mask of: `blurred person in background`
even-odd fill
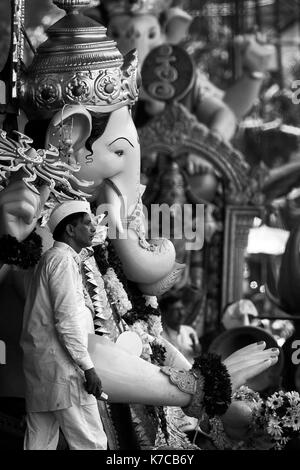
[[[186,313],[180,294],[171,294],[164,297],[159,303],[162,314],[163,331],[162,336],[177,348],[186,358],[191,363],[193,363],[194,358],[201,353],[201,348],[198,336],[195,330],[189,325],[183,325]]]

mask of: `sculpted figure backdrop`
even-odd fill
[[[274,47],[258,42],[254,36],[238,37],[239,46],[243,51],[242,76],[224,92],[215,92],[212,85],[191,60],[181,45],[187,36],[194,19],[175,2],[114,0],[101,2],[101,10],[107,18],[108,34],[116,40],[122,52],[126,52],[133,47],[137,47],[142,78],[142,89],[134,114],[134,119],[139,132],[142,148],[142,174],[147,186],[145,197],[146,204],[156,203],[183,206],[188,204],[205,203],[205,246],[203,250],[184,250],[185,241],[173,239],[178,259],[188,265],[175,288],[187,287],[186,297],[189,314],[186,321],[191,322],[198,316],[197,327],[199,335],[203,335],[204,323],[208,330],[216,328],[222,308],[228,302],[238,299],[238,286],[233,297],[227,294],[227,286],[223,286],[221,277],[232,268],[223,265],[225,257],[230,263],[234,255],[223,248],[232,241],[224,240],[226,211],[229,204],[247,206],[252,205],[250,193],[244,200],[229,194],[233,186],[225,175],[231,166],[232,173],[238,172],[241,183],[245,188],[251,186],[243,157],[235,158],[237,154],[226,145],[234,135],[237,124],[251,108],[257,97],[264,78],[264,72],[270,67],[274,57]],[[202,124],[206,125],[211,133],[202,146],[203,133],[199,130],[199,147],[189,131],[196,128],[193,116]],[[188,113],[165,109],[169,104],[179,102],[184,106]],[[255,211],[251,208],[243,223],[251,225],[251,219]],[[237,278],[242,275],[241,267],[235,266],[232,275]],[[241,252],[245,247],[247,226],[241,242]],[[220,169],[216,163],[217,158],[228,168]],[[181,220],[179,214],[174,214],[174,222]],[[180,149],[173,150],[173,140]],[[187,216],[183,224],[188,227]],[[244,172],[239,172],[239,167],[244,168]]]
[[[141,68],[146,57],[154,48],[166,44],[179,45],[187,35],[194,18],[181,8],[176,1],[150,0],[143,1],[137,0],[132,1],[126,0],[104,0],[99,7],[104,14],[103,19],[107,16],[108,35],[115,39],[122,53],[126,53],[133,48],[138,49],[139,64]],[[223,92],[224,101],[234,113],[239,121],[251,108],[258,95],[264,76],[264,72],[273,66],[275,54],[274,47],[256,40],[255,36],[239,37],[238,42],[242,52],[242,75],[233,85]],[[153,103],[148,105],[149,112],[158,113],[159,109],[158,103]],[[207,83],[203,83],[212,92],[215,88]],[[141,98],[149,101],[149,97],[142,94]],[[205,123],[205,116],[199,119]],[[223,91],[219,90],[218,95],[222,95]],[[202,81],[206,81],[202,75]],[[230,138],[227,133],[226,138]]]

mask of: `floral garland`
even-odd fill
[[[266,449],[283,450],[288,441],[294,438],[300,436],[300,396],[298,392],[289,392],[279,391],[274,393],[265,400],[262,399],[258,393],[253,391],[247,387],[243,386],[233,394],[232,400],[245,402],[249,407],[251,417],[249,423],[247,437],[242,441],[238,441],[231,439],[226,435],[221,418],[217,417],[210,419],[210,431],[209,435],[217,449],[223,450],[228,449],[235,450],[240,449],[249,450]]]
[[[204,384],[203,405],[206,413],[209,417],[213,417],[216,415],[221,415],[226,412],[231,402],[231,397],[232,391],[230,378],[227,369],[221,361],[220,356],[212,353],[208,353],[206,354],[201,354],[199,357],[195,358],[192,369],[196,374],[199,369],[201,376],[204,376]]]
[[[104,243],[95,247],[94,253],[95,259],[104,280],[108,295],[120,319],[124,320],[127,325],[131,330],[136,332],[142,340],[143,348],[141,356],[144,360],[150,361],[154,364],[159,365],[163,365],[166,357],[166,349],[159,340],[162,329],[157,299],[151,296],[145,296],[141,293],[136,284],[128,280],[123,271],[121,263],[110,241],[106,240]],[[163,406],[157,407],[149,407],[148,405],[147,410],[153,420],[156,415],[167,443],[169,436],[166,417]]]
[[[298,392],[288,392],[278,391],[271,396],[259,407],[255,410],[253,418],[253,425],[254,430],[262,430],[266,432],[270,439],[275,450],[282,450],[290,439],[300,436],[300,396]]]
[[[107,294],[110,300],[112,305],[114,305],[121,318],[125,314],[132,309],[132,305],[128,298],[127,294],[123,286],[119,280],[113,268],[109,267],[106,272],[106,273],[103,277],[103,279]]]
[[[223,423],[220,417],[214,417],[209,420],[210,430],[209,434],[202,433],[214,442],[213,443],[218,450],[237,450],[241,448],[240,442],[234,442],[227,436],[224,428]]]
[[[95,259],[102,275],[105,281],[105,285],[108,289],[108,294],[120,317],[134,331],[141,337],[143,344],[143,350],[142,355],[143,359],[150,361],[159,365],[163,365],[165,358],[166,351],[163,345],[159,340],[162,329],[157,299],[151,296],[144,296],[140,291],[135,283],[128,281],[123,271],[121,263],[111,243],[108,239],[104,244],[95,247]]]
[[[242,440],[237,441],[231,438],[226,434],[222,420],[222,419],[219,415],[209,419],[209,423],[210,431],[206,436],[210,438],[215,446],[219,450],[247,450],[256,449],[256,440],[252,434],[248,437],[246,442]],[[237,401],[246,402],[252,407],[262,406],[263,401],[258,393],[245,386],[241,386],[232,396],[232,401]],[[249,421],[249,430],[252,424]]]

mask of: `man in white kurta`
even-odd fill
[[[195,330],[191,326],[182,324],[185,314],[185,308],[179,296],[170,294],[164,297],[160,304],[162,315],[163,330],[162,337],[164,338],[176,347],[192,365],[195,357],[201,353],[201,348],[197,334]]]
[[[101,398],[102,387],[87,349],[88,334],[94,332],[91,310],[86,306],[81,274],[79,252],[84,246],[90,246],[95,232],[89,213],[89,204],[82,201],[70,201],[56,207],[50,216],[49,225],[52,231],[72,214],[79,218],[67,225],[62,237],[62,241],[55,241],[54,246],[44,254],[35,270],[26,300],[21,341],[26,388],[27,424],[24,447],[31,450],[53,450],[57,447],[60,425],[70,449],[84,450],[89,449],[106,450],[107,442],[99,414],[96,397]]]

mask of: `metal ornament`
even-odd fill
[[[47,30],[48,39],[39,46],[33,60],[26,73],[21,77],[19,94],[20,106],[26,113],[30,119],[49,119],[66,104],[74,105],[79,104],[83,105],[86,109],[97,112],[109,113],[125,105],[132,106],[138,98],[138,78],[137,55],[136,51],[129,52],[124,58],[116,46],[116,42],[106,37],[106,28],[97,22],[82,14],[79,10],[88,6],[89,1],[83,0],[70,1],[56,0],[57,6],[66,10],[67,14]]]
[[[77,198],[82,198],[90,196],[80,190],[76,190],[71,186],[70,181],[74,182],[79,187],[88,187],[94,183],[91,181],[83,181],[76,178],[73,173],[80,171],[80,165],[69,165],[58,159],[59,153],[58,149],[50,144],[48,150],[41,149],[37,150],[33,149],[30,145],[34,141],[25,135],[19,132],[15,131],[19,138],[19,142],[17,142],[7,136],[6,132],[2,130],[0,132],[0,184],[5,184],[12,174],[22,170],[27,175],[22,178],[27,187],[35,193],[39,195],[38,186],[45,184],[49,186],[52,193],[59,201],[70,200]]]

